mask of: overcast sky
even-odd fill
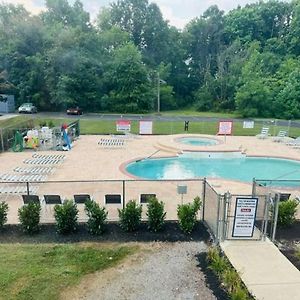
[[[149,2],[155,2],[160,8],[162,12],[165,19],[169,20],[170,24],[175,26],[179,28],[183,28],[190,20],[196,17],[201,15],[209,6],[216,4],[221,9],[227,11],[231,9],[235,8],[239,5],[243,6],[248,3],[252,3],[259,2],[256,0],[149,0]],[[44,0],[0,0],[2,2],[17,4],[17,3],[22,4],[26,7],[25,8],[33,13],[37,13],[41,11],[44,7]],[[101,7],[105,6],[114,1],[108,0],[80,0],[84,5],[85,10],[89,11],[93,19],[99,11]],[[70,4],[74,2],[74,0],[69,0]]]

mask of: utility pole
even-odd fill
[[[157,88],[157,112],[159,115],[160,111],[160,79],[159,72],[157,72],[157,81],[158,79]]]

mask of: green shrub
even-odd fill
[[[249,295],[248,291],[242,282],[238,272],[233,268],[228,260],[225,256],[222,256],[218,248],[212,247],[208,250],[206,258],[208,262],[209,266],[208,268],[212,270],[216,274],[232,300],[246,300],[253,299]]]
[[[295,221],[296,220],[295,215],[297,210],[298,202],[297,200],[290,200],[282,202],[279,203],[278,218],[278,225],[282,227],[286,227],[292,225]]]
[[[157,232],[161,230],[164,224],[165,216],[166,218],[166,213],[164,210],[164,204],[163,202],[159,202],[157,198],[155,197],[151,197],[148,201],[147,209],[148,223],[148,227],[150,231],[152,231]]]
[[[231,293],[235,291],[236,287],[239,287],[237,286],[241,285],[241,280],[239,275],[236,271],[235,269],[229,267],[221,274],[222,278],[222,281],[229,293]]]
[[[212,271],[218,275],[221,280],[222,273],[229,268],[229,264],[227,259],[225,257],[221,256],[217,248],[210,248],[207,255],[207,259],[209,263],[210,266],[209,267]]]
[[[39,123],[39,125],[42,129],[42,127],[46,127],[47,126],[47,122],[45,120],[41,120]]]
[[[7,221],[8,205],[7,203],[3,202],[1,202],[0,205],[0,229],[2,229],[4,225]]]
[[[127,203],[125,208],[123,209],[118,209],[120,221],[120,225],[122,229],[128,232],[134,231],[137,230],[137,229],[140,224],[141,220],[142,208],[141,206],[137,204],[135,200],[132,200]]]
[[[78,216],[78,210],[76,204],[71,200],[65,200],[62,205],[55,205],[54,210],[54,214],[56,222],[57,231],[62,234],[66,234],[71,233],[76,231],[78,223],[77,224]]]
[[[247,290],[241,286],[237,286],[230,294],[231,300],[248,300],[253,299],[249,297],[249,294]]]
[[[55,125],[53,121],[51,119],[48,123],[48,127],[51,128],[55,127]]]
[[[38,232],[40,228],[39,226],[40,220],[41,207],[39,203],[34,203],[32,202],[30,203],[22,206],[18,211],[19,219],[22,227],[24,231],[25,232],[29,234],[33,234]]]
[[[98,235],[104,232],[105,226],[106,221],[108,213],[103,206],[103,208],[102,209],[99,205],[99,204],[91,200],[89,200],[85,202],[85,210],[87,214],[89,219],[88,220],[87,225],[90,233],[97,235]]]
[[[197,213],[200,209],[201,205],[201,201],[199,197],[196,197],[193,202],[193,203],[178,205],[177,211],[177,215],[179,220],[179,225],[181,229],[184,233],[189,234],[193,231],[194,227],[196,224],[196,219]]]

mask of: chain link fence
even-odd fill
[[[73,200],[75,195],[87,195],[101,206],[106,208],[108,212],[108,221],[119,221],[118,210],[124,208],[130,200],[136,200],[143,207],[142,218],[146,220],[147,198],[155,195],[159,201],[165,202],[166,220],[177,220],[177,208],[179,204],[188,203],[193,201],[196,196],[202,197],[203,180],[198,179],[196,180],[162,180],[158,181],[140,180],[110,180],[88,181],[72,181],[16,182],[0,182],[0,201],[6,201],[9,205],[9,223],[18,223],[17,211],[23,204],[22,195],[36,195],[39,197],[43,210],[41,222],[46,223],[50,223],[54,222],[53,211],[54,205],[47,204],[47,197],[51,196],[55,199],[58,197],[63,201],[68,199]],[[79,215],[79,220],[83,221],[87,219],[84,210],[84,205],[78,203]]]

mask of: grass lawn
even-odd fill
[[[80,126],[81,134],[117,134],[115,121],[91,119],[85,119],[81,116],[80,121]],[[184,133],[184,121],[153,121],[153,134],[177,134]],[[203,134],[216,135],[218,126],[218,121],[190,121],[188,134]],[[252,136],[260,133],[263,124],[261,123],[255,122],[255,127],[252,129],[243,129],[243,122],[234,122],[233,127],[233,135],[240,136]],[[69,123],[75,121],[75,119],[55,118],[49,118],[45,119],[38,118],[34,119],[35,126],[38,126],[43,122],[49,123],[51,121],[56,126],[60,126],[64,123]],[[21,116],[11,119],[2,121],[6,126],[16,124],[30,118],[27,116]],[[272,125],[267,125],[270,129],[271,135],[277,135],[279,130],[288,130],[287,127],[276,126]],[[289,135],[295,137],[300,136],[300,128],[292,127],[289,130]],[[131,132],[137,134],[138,134],[138,121],[131,121]],[[201,113],[202,116],[212,116],[212,113]],[[235,115],[223,114],[223,117],[232,117]],[[221,118],[221,114],[215,114],[213,116]],[[182,114],[182,111],[178,112],[175,113]],[[0,127],[3,127],[1,122]]]
[[[0,299],[22,299],[27,300],[32,299],[51,300],[58,299],[61,291],[69,286],[75,285],[86,274],[101,270],[116,265],[125,257],[137,251],[137,247],[120,246],[116,246],[108,248],[108,246],[102,247],[97,244],[64,244],[60,245],[38,244],[2,244],[0,247]]]
[[[206,117],[225,118],[237,118],[241,117],[237,114],[235,113],[226,113],[208,112],[199,112],[192,109],[183,109],[185,110],[181,110],[165,111],[161,112],[161,115],[166,116],[178,116],[182,115],[189,116]]]

